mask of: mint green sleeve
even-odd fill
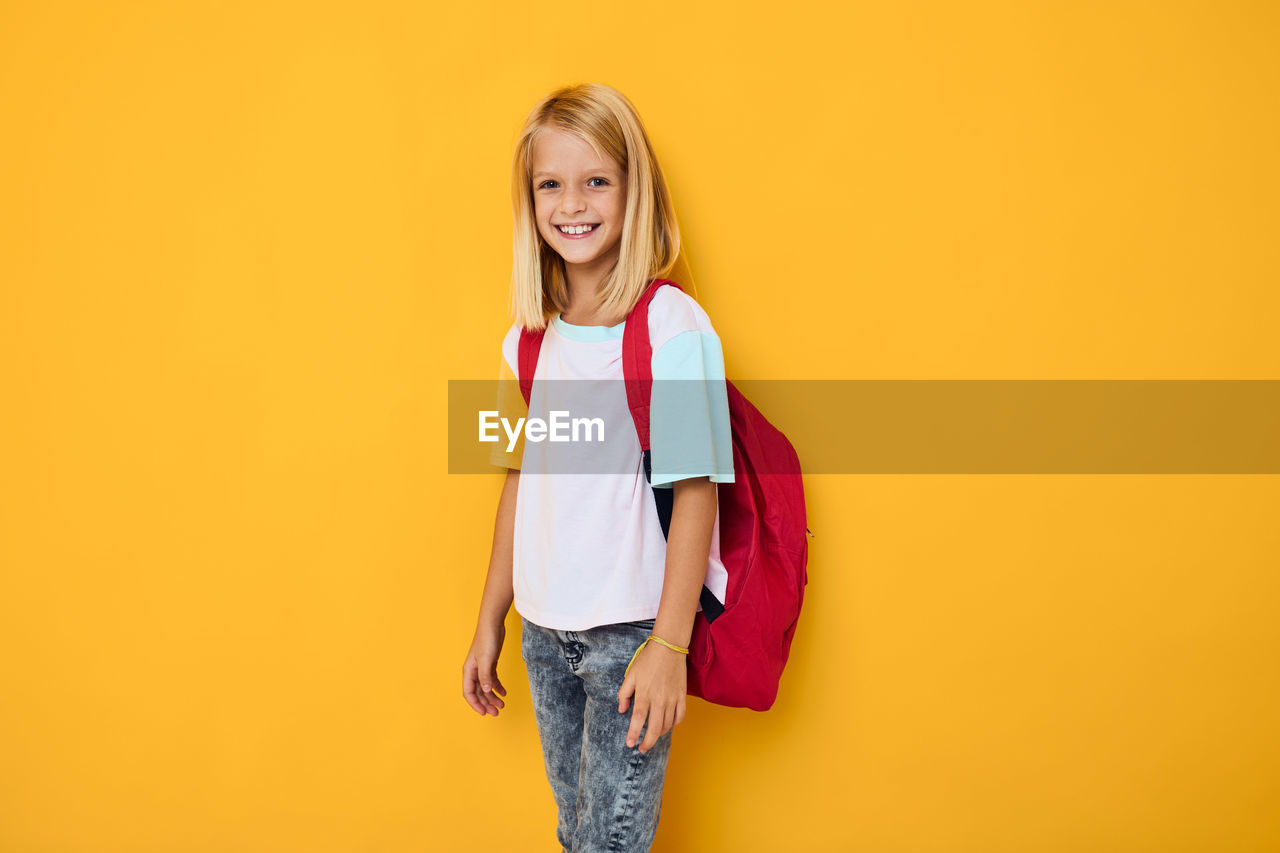
[[[715,483],[733,483],[734,479],[730,424],[723,357],[719,338],[715,334],[689,329],[672,337],[653,355],[652,368],[654,379],[650,413],[651,485],[669,487],[677,480],[705,476]]]

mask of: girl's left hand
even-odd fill
[[[649,722],[645,735],[638,752],[645,753],[655,745],[659,738],[684,719],[686,707],[686,656],[651,641],[635,660],[618,693],[619,702],[618,713],[624,713],[634,695],[634,705],[626,741],[628,749],[636,745],[647,715]]]

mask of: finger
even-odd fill
[[[491,691],[487,691],[484,696],[485,700],[496,709],[500,709],[505,707],[505,703],[495,694]]]
[[[655,706],[650,713],[649,724],[643,741],[640,747],[640,753],[646,753],[651,749],[670,726],[667,714],[664,710]]]
[[[462,688],[464,697],[474,708],[478,700],[475,695],[475,684],[473,675],[472,662],[469,658],[464,663],[463,669]]]
[[[666,711],[663,718],[663,724],[655,741],[655,745],[657,740],[666,735],[672,730],[675,724],[675,707],[671,706]]]
[[[475,705],[482,715],[489,713],[489,705],[482,691],[477,684],[471,694],[475,700]]]
[[[687,705],[685,697],[681,697],[677,703],[676,714],[674,722],[674,725],[678,725],[684,721]]]
[[[480,671],[489,673],[482,680],[483,698],[488,705],[494,707],[495,711],[505,706],[502,700],[497,697],[493,691],[493,686],[496,682],[500,688],[501,686],[497,679],[496,674],[492,667]],[[505,688],[503,692],[505,695]]]
[[[493,685],[497,693],[505,697],[508,694],[506,689],[498,678],[495,670],[493,677]]]
[[[482,713],[496,716],[497,712],[494,702],[492,694],[485,691],[477,678],[475,685],[475,695],[482,708]]]
[[[487,689],[482,693],[482,697],[490,709],[492,709],[492,714],[496,716],[499,709],[505,704],[493,693],[491,689]]]
[[[627,734],[626,743],[628,748],[634,747],[639,739],[649,707],[647,701],[638,699],[632,712],[629,728]]]
[[[630,703],[630,699],[634,693],[634,679],[629,675],[625,678],[618,694],[619,702],[618,713],[624,713]]]
[[[485,707],[481,701],[477,693],[475,680],[469,676],[464,676],[463,689],[463,694],[465,699],[472,708],[482,715],[486,713]]]

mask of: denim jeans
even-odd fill
[[[565,853],[597,853],[603,851],[648,852],[656,831],[672,732],[666,732],[646,754],[625,745],[635,697],[624,714],[618,712],[618,693],[630,657],[653,629],[653,620],[605,625],[582,631],[551,630],[522,619],[522,655],[527,667],[534,712],[540,736],[546,771],[558,810],[557,838]]]

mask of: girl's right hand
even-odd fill
[[[496,628],[482,628],[478,627],[464,663],[463,672],[463,694],[469,705],[481,715],[498,715],[499,709],[506,707],[499,695],[506,696],[508,692],[497,677],[496,666],[505,636],[505,626],[500,622]]]

